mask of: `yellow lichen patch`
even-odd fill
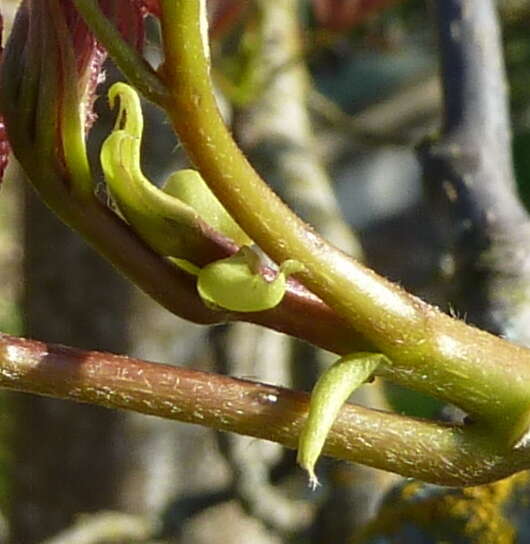
[[[359,544],[369,542],[371,538],[383,535],[393,535],[399,532],[406,524],[414,526],[432,537],[434,542],[442,542],[442,539],[457,535],[469,544],[512,544],[517,541],[516,530],[506,517],[503,508],[514,492],[530,482],[529,473],[522,473],[499,482],[482,486],[457,490],[448,490],[442,494],[437,494],[423,498],[419,496],[424,484],[413,482],[404,485],[391,504],[389,500],[381,509],[377,518],[366,526],[351,542]]]
[[[423,484],[419,481],[414,481],[409,483],[408,483],[402,488],[401,493],[401,497],[405,500],[409,500],[413,498],[420,490]]]

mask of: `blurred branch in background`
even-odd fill
[[[440,241],[443,247],[446,279],[452,283],[451,303],[458,312],[477,325],[525,344],[530,344],[530,292],[528,288],[530,277],[530,226],[527,213],[517,193],[512,163],[510,119],[501,39],[494,2],[453,0],[435,2],[435,13],[438,26],[444,105],[442,132],[439,137],[420,146],[419,153],[424,169],[426,191],[440,226]]]
[[[389,97],[364,109],[355,115],[349,115],[343,111],[323,94],[314,89],[309,92],[309,106],[314,114],[328,123],[335,130],[351,136],[358,143],[369,146],[382,145],[392,145],[407,146],[413,144],[419,135],[423,135],[439,120],[440,86],[438,77],[432,76],[399,89]]]
[[[471,322],[525,345],[530,344],[530,301],[528,289],[530,270],[530,233],[527,212],[518,198],[512,165],[510,120],[502,46],[495,2],[488,0],[438,0],[433,3],[438,32],[444,109],[440,136],[421,143],[418,152],[424,169],[426,196],[432,205],[433,217],[438,222],[445,279],[454,285],[449,293],[451,305]],[[529,537],[526,516],[529,474],[525,472],[503,481],[465,490],[447,490],[419,482],[404,484],[390,493],[378,515],[353,541],[357,544],[385,544],[403,539],[411,543],[434,543],[440,540],[466,542],[526,542]]]
[[[113,512],[100,512],[93,514],[87,514],[79,516],[74,525],[51,538],[45,540],[41,544],[110,544],[133,543],[156,544],[154,540],[148,540],[155,531],[153,523],[142,517]]]
[[[324,236],[355,257],[362,255],[360,245],[343,218],[335,197],[330,179],[323,165],[312,129],[308,109],[308,100],[311,84],[302,52],[301,33],[297,0],[280,0],[274,3],[263,1],[256,2],[258,27],[248,29],[257,35],[256,56],[253,66],[256,73],[251,79],[256,82],[253,95],[246,107],[236,110],[234,123],[237,138],[257,168],[286,201],[307,221],[316,227]]]

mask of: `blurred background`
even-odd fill
[[[356,534],[364,542],[435,542],[444,535],[447,542],[516,542],[525,516],[526,481],[520,476],[513,488],[488,486],[488,493],[440,490],[365,467],[324,459],[317,465],[322,487],[312,493],[293,453],[271,443],[156,418],[25,395],[0,394],[0,542],[62,544],[76,543],[241,544],[352,542]],[[210,0],[213,72],[223,113],[240,145],[263,176],[296,211],[334,243],[418,295],[447,309],[460,307],[451,297],[451,259],[437,232],[434,215],[424,196],[421,170],[415,151],[417,144],[438,131],[442,112],[437,47],[430,4],[419,0]],[[128,283],[39,203],[14,164],[0,192],[0,331],[86,348],[129,354],[136,357],[233,375],[310,391],[317,376],[334,357],[279,334],[244,323],[205,329],[169,314]],[[530,203],[530,2],[523,0],[498,1],[510,89],[514,161],[521,198]],[[168,124],[159,111],[145,103],[147,125],[143,153],[145,170],[156,184],[187,162]],[[447,408],[419,394],[377,382],[362,388],[351,400],[367,405],[427,417],[449,417]],[[100,145],[114,123],[103,97],[96,104],[99,118],[90,135],[90,147],[96,172]],[[388,512],[407,498],[428,497],[438,505],[430,519]],[[146,55],[155,66],[160,62],[157,20],[149,19]],[[393,529],[380,527],[361,534],[360,529],[376,515],[383,497]],[[500,522],[495,530],[485,523],[471,533],[468,522],[487,507],[487,518]],[[17,1],[0,0],[8,32]],[[121,76],[108,62],[106,86]],[[469,507],[456,516],[449,506],[452,502]]]

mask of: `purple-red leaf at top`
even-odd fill
[[[344,31],[349,29],[397,0],[307,0],[312,6],[317,24],[321,27],[336,31]],[[208,6],[210,14],[211,34],[214,38],[224,34],[239,20],[250,3],[248,0],[208,0]],[[153,4],[159,1],[154,0]]]
[[[86,128],[89,129],[94,121],[93,105],[96,95],[96,88],[104,79],[104,74],[102,68],[107,55],[105,50],[97,41],[74,6],[72,0],[61,0],[64,15],[71,37],[77,65],[81,95],[85,106],[86,118]],[[142,47],[144,40],[144,17],[150,10],[147,0],[99,0],[100,7],[105,14],[115,25],[125,40],[139,51]]]
[[[336,31],[345,31],[357,24],[376,12],[386,7],[397,0],[312,0],[316,20],[320,26]]]
[[[78,93],[81,102],[78,107],[85,112],[85,125],[88,131],[94,120],[93,106],[97,85],[104,80],[103,64],[107,55],[105,50],[98,42],[78,12],[72,0],[58,0],[61,11],[61,16],[66,24],[70,43],[63,43],[64,36],[58,44],[59,48],[66,47],[73,49],[76,64],[78,80]],[[100,8],[113,23],[126,41],[137,50],[141,50],[144,42],[144,16],[152,12],[156,15],[159,11],[158,0],[98,0]],[[46,7],[49,0],[23,0],[20,9],[26,9],[30,19],[37,13],[45,13],[44,24],[54,25],[54,12]],[[5,169],[10,148],[8,143],[6,125],[0,116],[0,180]],[[41,40],[36,39],[23,43],[15,43],[7,46],[20,50],[37,45]],[[65,67],[61,65],[62,60],[59,56],[56,74],[64,73]],[[30,55],[25,55],[21,58],[20,71],[24,70],[24,58]],[[14,24],[26,24],[23,18],[20,20],[16,18]],[[0,14],[0,37],[2,28],[2,20]],[[63,92],[59,86],[58,93]],[[16,113],[12,118],[16,120]]]

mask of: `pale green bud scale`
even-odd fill
[[[245,246],[236,255],[212,263],[201,269],[198,276],[197,289],[202,299],[210,306],[219,307],[238,312],[254,312],[268,310],[278,305],[283,298],[287,287],[286,279],[288,275],[302,270],[303,266],[295,261],[289,260],[282,264],[274,279],[269,281],[257,270],[256,263],[257,255],[249,248]]]
[[[314,469],[316,462],[322,451],[328,434],[342,406],[353,392],[372,376],[377,367],[386,359],[384,355],[364,352],[350,354],[342,357],[321,375],[314,388],[311,397],[308,416],[300,435],[299,442],[297,460],[300,466],[308,472],[311,487],[315,488],[319,484]]]

